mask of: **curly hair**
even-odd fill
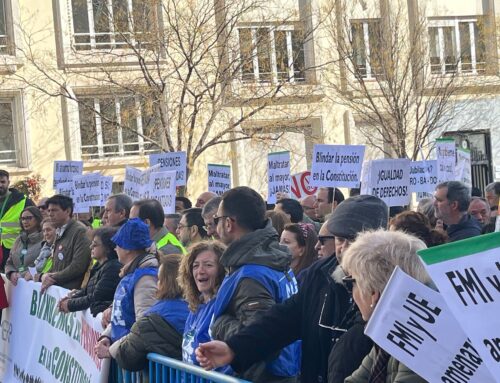
[[[413,235],[424,241],[428,247],[431,247],[443,244],[448,241],[447,235],[443,232],[432,228],[428,219],[423,213],[411,211],[404,211],[390,220],[389,227],[392,229],[405,232]]]
[[[218,271],[212,296],[215,296],[224,278],[225,274],[224,268],[220,263],[220,259],[226,248],[223,244],[217,241],[202,241],[192,245],[188,250],[188,254],[182,258],[182,259],[179,271],[178,282],[183,291],[184,299],[188,302],[189,308],[192,312],[195,312],[200,304],[204,303],[203,298],[197,287],[193,274],[193,265],[197,257],[204,251],[211,251],[217,256],[218,266]]]

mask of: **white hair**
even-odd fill
[[[356,283],[360,291],[364,295],[368,295],[374,292],[382,293],[395,267],[398,266],[407,274],[423,283],[429,283],[431,280],[424,267],[416,251],[426,248],[425,242],[409,234],[396,231],[388,231],[381,229],[376,231],[369,231],[361,233],[345,252],[342,258],[341,265],[347,274],[354,274],[357,276]]]

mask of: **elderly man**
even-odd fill
[[[104,226],[111,227],[120,227],[128,220],[133,201],[128,195],[124,194],[117,194],[109,197],[108,198],[105,204],[103,216]]]
[[[315,195],[311,195],[302,199],[300,203],[303,209],[304,215],[308,216],[311,220],[315,220],[316,219],[316,215],[314,207],[314,203],[316,202],[316,197]]]
[[[500,196],[500,182],[493,182],[489,184],[488,184],[485,189],[485,195],[486,199],[488,202],[491,210],[490,215],[493,220],[495,219],[498,213],[498,209]]]
[[[218,196],[209,200],[204,206],[202,210],[202,216],[205,224],[204,228],[208,236],[217,239],[219,238],[217,232],[213,217],[216,215],[219,205],[222,199],[222,198]]]
[[[481,234],[481,227],[478,221],[468,214],[468,210],[471,198],[470,189],[464,184],[458,181],[448,181],[437,185],[434,196],[435,215],[437,219],[441,219],[447,226],[447,232],[450,242],[456,241],[476,236]]]
[[[197,199],[195,205],[196,208],[203,208],[204,205],[211,199],[217,196],[217,194],[212,192],[207,191],[200,194]]]
[[[486,199],[479,197],[472,197],[469,205],[468,212],[471,216],[475,218],[482,226],[484,226],[490,223],[490,207]]]

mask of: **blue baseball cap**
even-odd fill
[[[151,246],[153,241],[150,239],[149,228],[141,219],[137,218],[133,218],[128,220],[111,239],[116,245],[124,249],[129,250],[135,250],[146,249]]]

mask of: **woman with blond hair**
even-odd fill
[[[198,365],[195,354],[196,349],[200,343],[210,341],[209,328],[213,313],[215,300],[214,298],[224,278],[225,274],[224,268],[220,263],[220,259],[225,249],[224,245],[216,241],[203,241],[195,244],[188,250],[188,254],[182,260],[179,276],[179,282],[184,292],[184,296],[189,305],[190,312],[186,321],[182,344],[182,358],[184,362]]]
[[[422,240],[403,232],[379,230],[360,234],[343,255],[341,265],[347,275],[343,279],[346,289],[350,291],[365,321],[369,320],[395,267],[399,266],[404,272],[423,283],[429,284],[431,281],[416,252],[427,247]],[[427,382],[382,349],[375,345],[370,352],[363,360],[361,365],[350,377],[346,378],[345,383],[359,383],[363,382],[384,383],[422,383]]]

